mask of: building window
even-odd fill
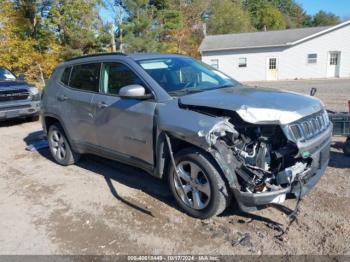
[[[338,65],[338,53],[331,53],[330,56],[330,65]]]
[[[217,59],[211,59],[210,62],[210,66],[211,66],[216,69],[219,69],[219,60]]]
[[[308,60],[308,64],[316,64],[317,62],[317,54],[308,54],[307,58]]]
[[[247,67],[247,58],[239,58],[239,62],[238,67],[240,68]]]
[[[269,69],[272,70],[277,69],[277,59],[275,58],[270,58],[269,61]]]

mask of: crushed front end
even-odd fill
[[[245,212],[270,203],[282,203],[289,194],[301,197],[309,192],[315,185],[324,173],[328,165],[332,131],[332,127],[325,109],[314,114],[289,124],[282,125],[274,124],[253,124],[245,122],[236,114],[227,114],[231,127],[221,128],[222,132],[218,128],[210,134],[215,138],[211,141],[221,158],[215,157],[221,162],[221,166],[225,166],[235,172],[236,181],[229,181],[231,189],[241,209]]]

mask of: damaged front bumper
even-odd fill
[[[330,154],[331,138],[332,126],[330,126],[322,137],[322,142],[317,145],[313,148],[309,157],[311,160],[311,165],[304,172],[297,175],[297,177],[291,185],[282,189],[274,191],[262,192],[257,193],[243,192],[236,188],[232,188],[232,191],[240,209],[247,212],[256,210],[261,206],[273,203],[282,203],[288,194],[293,194],[297,197],[306,195],[317,183],[324,174],[329,162]],[[306,147],[300,149],[300,151],[311,150],[309,143]]]

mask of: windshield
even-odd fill
[[[0,66],[0,80],[15,80],[16,78],[10,71],[4,68],[1,68]]]
[[[240,84],[224,74],[205,64],[193,59],[185,57],[174,57],[170,58],[162,58],[143,60],[139,61],[139,63],[144,70],[161,86],[171,95],[181,95],[193,92],[198,92],[226,87],[236,86]]]

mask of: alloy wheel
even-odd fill
[[[52,151],[56,158],[60,160],[64,160],[67,154],[67,151],[66,142],[62,134],[57,130],[53,130],[51,133],[50,139]]]
[[[178,195],[183,202],[188,206],[192,208],[197,210],[201,210],[207,207],[210,201],[211,193],[210,183],[208,178],[204,171],[196,164],[192,162],[188,161],[183,161],[177,164],[178,175],[175,171],[174,177],[174,181],[175,189]]]

